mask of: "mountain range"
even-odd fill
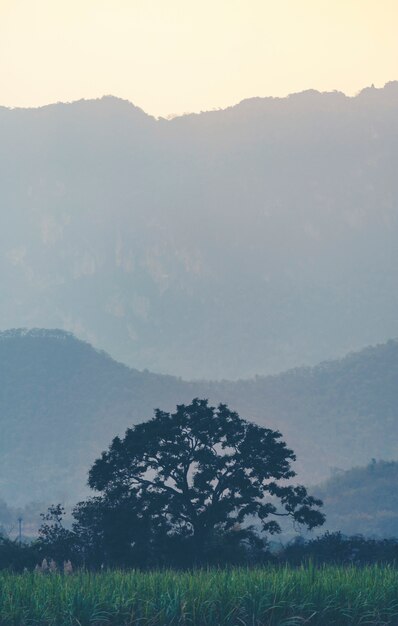
[[[63,330],[17,329],[0,333],[0,499],[12,506],[21,506],[32,501],[73,503],[87,494],[86,479],[88,470],[101,451],[108,446],[115,435],[122,434],[129,425],[152,418],[154,408],[173,410],[177,404],[190,402],[194,397],[206,397],[213,403],[225,402],[244,418],[281,431],[284,439],[297,455],[297,480],[313,486],[339,471],[360,465],[367,465],[371,459],[398,460],[398,342],[392,341],[351,354],[342,359],[322,363],[314,367],[301,367],[276,375],[235,381],[199,382],[132,369]]]
[[[280,372],[304,364],[311,365],[398,336],[398,246],[398,179],[395,172],[398,155],[398,81],[379,89],[368,87],[352,98],[339,92],[321,93],[312,90],[282,98],[252,98],[228,109],[157,120],[130,103],[110,96],[97,100],[55,104],[36,109],[0,108],[0,281],[1,287],[0,328],[23,327],[59,328],[73,332],[131,367],[196,379],[237,379]]]

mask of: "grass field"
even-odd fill
[[[318,569],[308,566],[299,569],[277,568],[216,570],[189,572],[115,572],[91,573],[79,572],[69,576],[54,574],[22,574],[0,573],[0,624],[18,626],[30,625],[75,626],[123,625],[156,626],[176,625],[209,626],[257,626],[261,625],[288,626],[307,624],[317,625],[376,624],[398,624],[398,569],[388,566],[374,566],[358,569],[351,567],[328,567]]]

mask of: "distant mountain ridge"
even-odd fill
[[[395,163],[398,159],[398,82],[390,82],[383,89],[367,88],[352,99],[339,92],[321,93],[310,90],[284,98],[252,98],[228,109],[157,120],[128,102],[113,97],[28,109],[0,109],[0,282],[4,296],[0,309],[0,327],[59,327],[71,331],[133,366],[190,378],[237,378],[274,373],[306,363],[311,364],[398,336],[398,278],[398,186]]]
[[[84,495],[87,471],[98,454],[108,446],[114,435],[123,433],[128,425],[151,418],[155,407],[173,411],[176,404],[188,402],[194,397],[208,397],[212,403],[226,402],[243,417],[280,430],[284,438],[297,454],[296,470],[301,481],[314,484],[328,477],[333,466],[346,469],[356,465],[366,465],[372,457],[388,460],[398,460],[398,342],[392,341],[313,368],[299,368],[279,375],[232,382],[188,382],[178,378],[132,369],[115,361],[105,353],[94,349],[88,344],[61,330],[20,330],[0,332],[0,497],[10,505],[21,505],[30,501],[74,501]]]

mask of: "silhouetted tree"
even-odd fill
[[[73,531],[83,549],[86,562],[96,567],[105,562],[109,566],[145,566],[168,564],[162,562],[167,548],[167,532],[169,528],[165,519],[160,516],[159,512],[149,509],[144,499],[138,498],[135,493],[114,493],[108,496],[91,498],[78,504],[73,511],[74,522]]]
[[[250,516],[261,522],[262,529],[271,533],[280,532],[277,516],[289,516],[296,522],[311,528],[322,524],[325,516],[317,509],[322,503],[309,495],[303,486],[286,485],[284,481],[296,475],[290,467],[296,456],[281,439],[281,433],[247,422],[223,403],[216,408],[209,405],[207,400],[194,399],[190,405],[178,405],[175,414],[156,410],[154,418],[127,430],[124,439],[116,437],[109,448],[94,464],[89,474],[89,486],[102,493],[104,502],[133,502],[132,508],[144,519],[151,519],[168,537],[177,536],[190,543],[195,561],[202,560],[209,546],[217,544],[216,537],[231,535]]]
[[[42,519],[42,523],[39,529],[39,537],[36,545],[42,555],[47,558],[51,558],[60,565],[65,561],[72,558],[75,562],[80,560],[80,544],[78,536],[72,531],[64,527],[63,523],[63,519],[65,515],[65,510],[62,505],[58,504],[49,507],[46,513],[41,514]]]
[[[13,571],[22,572],[26,568],[33,569],[41,558],[40,551],[35,543],[20,543],[19,540],[12,540],[4,536],[0,535],[0,569],[7,569]]]

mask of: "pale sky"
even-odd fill
[[[379,88],[389,81],[398,79],[398,0],[0,0],[0,106],[37,106],[58,101],[68,101],[110,94],[127,99],[156,116],[225,107],[252,96],[280,96],[310,88],[321,90],[340,90],[350,95],[373,83]]]

